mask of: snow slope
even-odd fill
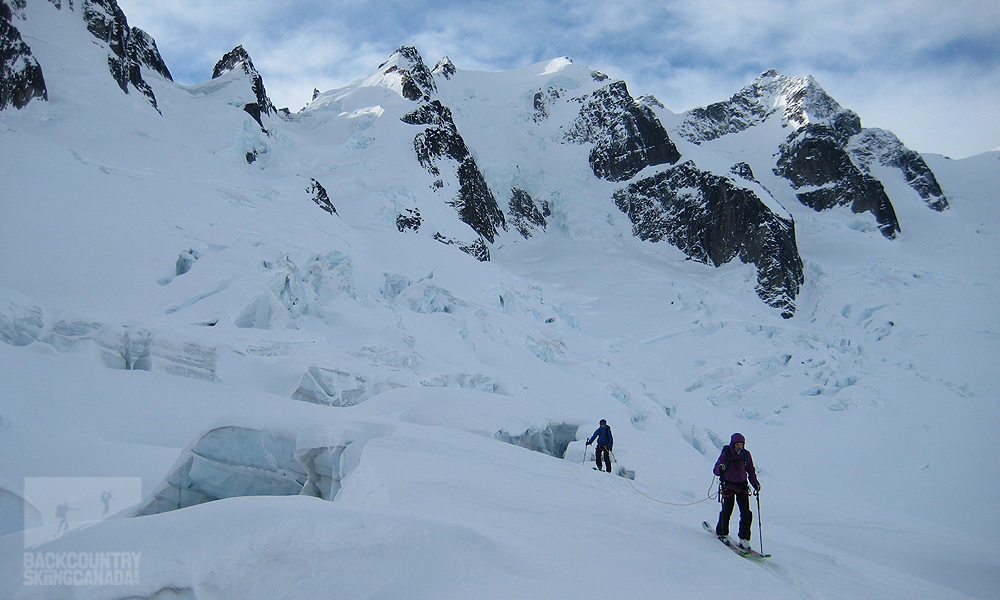
[[[438,93],[502,207],[512,186],[528,190],[551,207],[547,227],[529,238],[503,232],[484,263],[433,236],[470,243],[476,236],[446,201],[458,183],[444,174],[441,189],[413,155],[415,129],[399,120],[416,106],[385,73],[321,95],[297,115],[264,117],[265,132],[244,110],[250,83],[239,69],[200,85],[182,87],[145,70],[159,113],[139,93],[124,94],[106,70],[106,52],[69,8],[33,1],[17,24],[43,69],[50,99],[0,113],[0,444],[3,598],[507,598],[527,595],[712,598],[740,593],[762,598],[992,598],[1000,581],[998,499],[984,490],[983,475],[1000,457],[992,438],[1000,422],[996,368],[1000,319],[996,298],[999,152],[958,161],[926,156],[952,205],[943,213],[931,211],[898,173],[884,173],[902,229],[895,241],[880,236],[873,217],[841,208],[819,214],[796,202],[791,188],[759,165],[777,132],[775,121],[698,147],[671,134],[683,156],[718,171],[747,160],[779,209],[793,217],[806,277],[795,318],[784,320],[753,293],[754,268],[737,262],[715,268],[688,260],[675,247],[640,241],[610,198],[617,185],[592,175],[585,146],[558,142],[567,114],[533,121],[533,93],[554,86],[583,95],[600,85],[586,68],[561,59],[506,73],[463,71],[435,79]],[[54,515],[20,508],[39,478],[138,478],[143,499],[110,518],[74,528],[30,553],[140,553],[132,585],[25,585],[25,522],[56,527]],[[710,467],[733,431],[746,435],[763,483],[754,542],[775,555],[764,564],[738,558],[700,530],[717,512]],[[613,426],[620,478],[583,465],[585,440],[603,417]],[[169,498],[172,480],[227,498],[152,515],[155,498]],[[306,190],[315,179],[328,190],[336,215],[320,210]],[[395,219],[405,209],[419,209],[425,227],[400,233]],[[680,119],[657,110],[668,129]],[[304,486],[317,498],[286,491]]]

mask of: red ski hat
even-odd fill
[[[730,445],[734,445],[737,443],[745,443],[745,439],[743,435],[739,433],[734,433],[731,438],[731,441]]]

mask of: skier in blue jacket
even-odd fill
[[[599,428],[594,433],[586,443],[588,447],[596,438],[597,442],[596,456],[597,470],[602,470],[602,456],[603,461],[606,465],[608,474],[612,471],[610,455],[613,445],[613,438],[611,430],[605,419],[601,419]]]

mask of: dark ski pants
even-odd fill
[[[598,470],[602,470],[602,458],[607,467],[607,471],[609,474],[612,470],[610,455],[610,450],[608,446],[604,444],[598,444],[596,451],[596,461]]]
[[[749,492],[731,493],[727,494],[723,493],[723,504],[716,530],[717,535],[726,536],[729,534],[729,526],[734,508],[734,503],[739,505],[740,512],[739,533],[739,538],[746,540],[751,539],[751,528],[753,515],[750,509]]]

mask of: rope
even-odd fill
[[[647,498],[655,502],[669,506],[680,507],[686,507],[696,505],[709,500],[715,500],[717,496],[713,497],[710,492],[715,481],[715,477],[713,474],[713,479],[705,498],[694,502],[681,504],[668,502],[652,497],[638,489],[634,484],[631,479],[624,477],[634,491]],[[612,460],[618,465],[618,462],[612,451],[609,450]]]

